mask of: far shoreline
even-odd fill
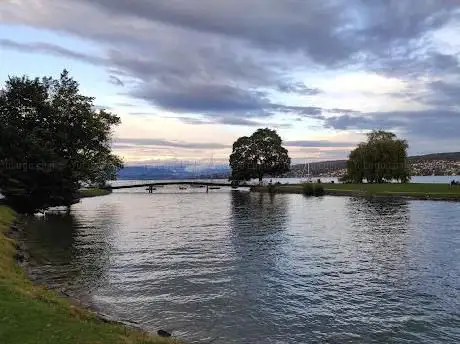
[[[337,196],[358,197],[374,199],[394,199],[417,200],[448,201],[460,201],[460,186],[452,186],[444,184],[417,184],[413,183],[403,184],[350,184],[328,183],[319,183],[324,189],[324,196]],[[274,185],[252,186],[250,191],[253,192],[280,194],[304,194],[303,184],[272,184]]]

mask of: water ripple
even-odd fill
[[[100,308],[120,318],[137,321],[151,331],[164,327],[190,342],[245,343],[460,343],[460,229],[460,213],[458,203],[413,201],[378,201],[341,197],[306,198],[300,195],[269,195],[246,193],[147,194],[123,192],[101,198],[87,199],[73,208],[73,216],[50,217],[44,221],[30,220],[27,240],[35,250],[44,256],[43,263],[34,269],[35,278],[57,287],[64,286],[89,297]]]

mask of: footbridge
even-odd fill
[[[235,186],[228,182],[216,182],[194,181],[167,181],[163,182],[159,181],[157,182],[153,182],[133,184],[110,186],[105,187],[105,189],[112,190],[138,188],[144,187],[145,188],[152,188],[164,186],[175,185],[187,185],[191,186],[212,187],[250,187],[250,185],[243,185]]]

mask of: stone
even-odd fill
[[[170,337],[171,335],[172,334],[168,332],[160,329],[160,330],[157,331],[157,334],[162,337]]]

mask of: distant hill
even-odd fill
[[[460,152],[451,152],[447,153],[438,153],[423,155],[417,156],[413,156],[409,157],[409,161],[413,162],[418,161],[431,161],[435,160],[454,161],[460,161]]]
[[[460,174],[460,152],[450,152],[446,153],[436,153],[409,157],[408,161],[411,166],[413,176],[414,175],[456,175]],[[338,176],[343,175],[346,169],[346,164],[347,160],[333,160],[335,161],[314,162],[310,164],[309,169],[311,174],[315,176]],[[308,169],[305,164],[291,165],[291,171],[285,176],[290,177],[304,176],[307,173]]]
[[[189,167],[179,165],[166,167],[160,166],[147,165],[145,166],[127,166],[120,171],[118,175],[118,179],[127,180],[155,180],[178,179],[205,179],[209,178],[220,179],[224,179],[228,178],[230,171],[228,166],[222,165],[211,168],[205,168],[195,171]],[[438,153],[409,157],[409,162],[413,171],[413,175],[445,175],[460,174],[460,152],[451,152],[449,153]],[[344,174],[347,160],[333,160],[329,161],[315,162],[310,163],[310,173],[315,176],[340,176]],[[308,167],[304,164],[291,165],[291,171],[284,175],[286,177],[299,177],[307,175]]]
[[[331,161],[314,162],[309,164],[309,168],[307,165],[303,164],[292,165],[290,172],[286,173],[286,177],[293,177],[302,176],[308,173],[308,170],[311,175],[317,176],[326,175],[333,175],[334,172],[346,169],[347,160],[333,160]]]
[[[163,166],[152,166],[147,165],[143,166],[127,166],[118,172],[118,180],[159,180],[192,179],[205,179],[211,177],[215,179],[228,178],[229,168],[225,166],[218,166],[211,168],[206,168],[194,171],[187,167],[178,165],[165,167]]]

